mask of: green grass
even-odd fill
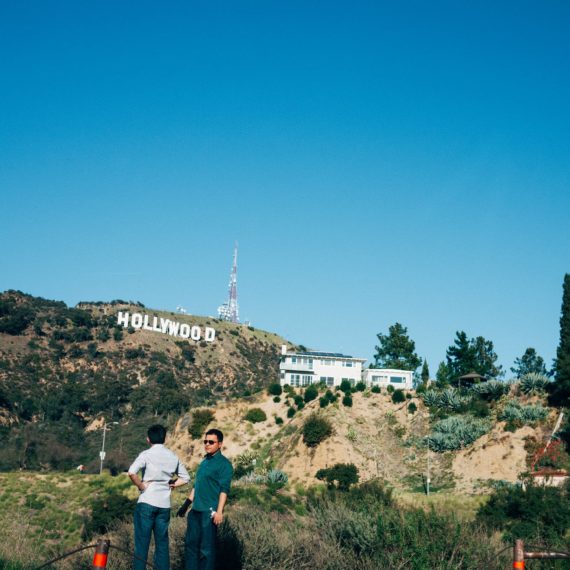
[[[406,491],[394,490],[394,497],[397,503],[409,507],[418,507],[428,510],[432,508],[437,512],[443,514],[455,514],[460,521],[473,521],[479,507],[488,500],[488,495],[473,495],[459,494],[444,492],[440,492],[430,493],[430,497],[423,493],[418,493]]]
[[[27,536],[33,535],[38,538],[36,556],[41,557],[57,544],[60,548],[70,548],[82,543],[84,526],[91,513],[90,508],[91,501],[101,494],[114,490],[131,498],[138,496],[136,490],[126,475],[112,477],[106,473],[102,475],[82,475],[77,472],[63,473],[59,472],[41,473],[17,472],[0,473],[0,545],[0,560],[11,552],[2,552],[2,549],[11,549],[10,544],[20,530]]]

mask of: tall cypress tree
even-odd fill
[[[550,403],[554,405],[567,407],[570,406],[570,274],[566,274],[564,278],[562,305],[560,323],[560,339],[555,362],[555,380],[550,399]]]

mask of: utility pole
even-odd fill
[[[103,431],[103,435],[102,446],[101,450],[99,454],[100,458],[100,475],[102,474],[103,470],[103,466],[104,460],[106,456],[105,448],[106,432],[109,428],[107,426],[106,420],[104,420]],[[110,426],[111,425],[118,425],[119,422],[111,422]]]
[[[428,436],[427,461],[427,467],[426,488],[426,493],[428,497],[430,494],[430,447],[429,438]]]

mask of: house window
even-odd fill
[[[294,386],[300,386],[300,375],[298,374],[291,374],[291,385]]]
[[[404,377],[392,376],[390,378],[390,382],[396,384],[406,383]]]
[[[311,385],[312,376],[310,375],[303,375],[302,378],[302,385],[304,386],[308,386],[310,383]]]
[[[295,356],[291,357],[291,361],[292,363],[296,363],[297,362],[297,358],[298,357]]]
[[[326,383],[328,387],[334,386],[334,377],[327,377],[326,379]]]
[[[343,361],[343,366],[346,367],[352,367],[353,365],[352,361]]]

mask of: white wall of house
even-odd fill
[[[393,369],[365,369],[362,373],[362,380],[370,387],[376,386],[383,387],[391,385],[396,389],[402,389],[411,390],[413,387],[413,372],[409,371]]]
[[[286,348],[282,350],[280,366],[280,385],[288,384],[292,386],[307,386],[313,383],[323,382],[330,387],[339,386],[344,379],[349,380],[353,385],[359,382],[362,376],[362,366],[366,359],[356,358],[340,354],[311,351],[300,353],[288,352]]]

